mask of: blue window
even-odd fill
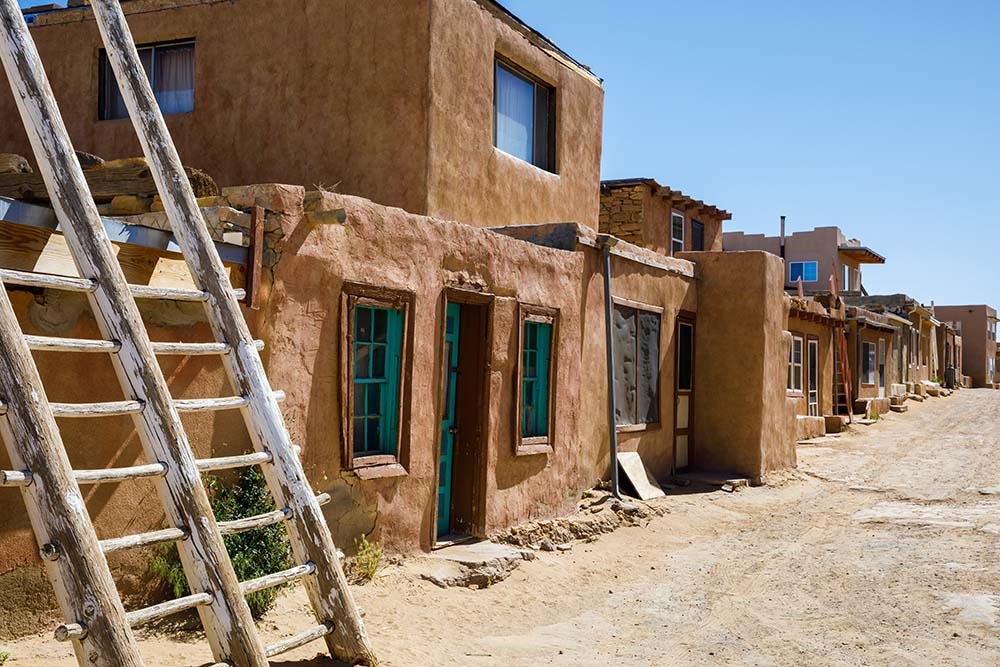
[[[499,61],[495,64],[494,125],[494,145],[508,154],[548,171],[555,171],[554,144],[554,106],[555,95],[553,89],[533,79],[513,66]]]
[[[399,424],[399,403],[403,324],[404,316],[402,309],[364,304],[357,304],[353,310],[352,364],[353,368],[353,452],[355,457],[386,455],[395,455]]]
[[[818,279],[818,265],[816,261],[808,261],[804,262],[789,262],[789,282],[794,283],[800,279],[804,282],[816,282]]]
[[[532,320],[523,320],[523,344],[521,376],[522,380],[521,433],[523,438],[544,437],[549,435],[549,395],[551,360],[551,349],[553,326],[552,322],[543,322]]]

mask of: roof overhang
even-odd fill
[[[866,246],[858,246],[842,245],[838,247],[839,253],[847,257],[860,264],[886,264],[886,258]]]

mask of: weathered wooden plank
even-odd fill
[[[119,344],[112,341],[31,335],[26,335],[25,339],[30,350],[35,351],[70,352],[101,352],[110,353],[117,352],[120,348]]]
[[[121,341],[122,350],[110,358],[128,399],[145,401],[145,409],[133,418],[147,460],[167,463],[167,475],[156,479],[156,487],[170,525],[188,527],[192,535],[177,546],[191,589],[211,592],[212,605],[199,606],[199,614],[216,660],[230,660],[242,667],[266,667],[267,659],[214,519],[194,457],[123,272],[90,193],[33,42],[13,0],[2,0],[4,46],[0,50],[24,126],[62,231],[81,277],[97,282],[99,288],[88,296],[103,339]],[[134,61],[139,59],[129,38]],[[132,75],[146,78],[141,68]],[[123,18],[119,29],[128,31]],[[145,113],[138,106],[132,113]]]
[[[291,509],[286,508],[284,509],[235,520],[219,522],[219,529],[223,535],[227,535],[236,534],[270,526],[281,522],[290,519],[292,515]]]
[[[115,196],[124,195],[153,196],[156,192],[156,187],[145,160],[138,158],[130,158],[107,162],[84,172],[89,191],[96,202],[110,202]],[[36,202],[49,202],[49,195],[41,175],[25,171],[11,172],[0,171],[0,196]],[[185,168],[185,172],[197,185],[197,191],[201,197],[216,196],[220,193],[213,179],[204,172],[191,168]]]
[[[138,627],[146,623],[163,618],[194,608],[201,608],[214,605],[213,595],[206,593],[197,593],[126,613],[128,621],[133,628]]]
[[[240,396],[233,396],[231,397],[191,399],[178,399],[174,401],[175,408],[180,412],[192,412],[215,411],[240,408],[246,407],[249,403],[248,398]],[[284,400],[285,396],[284,391],[275,391],[274,396],[275,400],[280,401]]]
[[[53,416],[49,408],[44,388],[22,334],[4,285],[0,283],[0,385],[0,395],[7,407],[6,415],[0,421],[0,434],[13,464],[30,484],[19,484],[34,534],[40,547],[51,545],[45,552],[54,555],[44,563],[66,623],[80,626],[85,632],[71,637],[78,661],[83,665],[139,667],[143,664],[80,491],[73,478],[72,469]],[[14,0],[0,0],[0,54],[7,68],[12,57],[11,46],[24,23]],[[5,473],[5,480],[18,475]]]
[[[90,484],[113,483],[155,477],[161,477],[167,473],[167,465],[162,463],[149,464],[117,468],[85,470],[74,470],[74,477],[79,485]]]
[[[86,293],[96,291],[98,284],[94,281],[55,275],[50,275],[6,269],[0,269],[0,280],[8,284],[13,284],[30,287],[59,289],[66,291]]]
[[[271,462],[271,457],[270,453],[264,452],[255,452],[251,454],[197,460],[197,464],[200,471],[205,472],[246,467]]]
[[[336,620],[336,628],[325,637],[332,656],[348,663],[377,664],[377,659],[339,561],[330,531],[293,446],[244,317],[228,283],[223,263],[201,218],[199,207],[137,54],[120,5],[114,0],[93,0],[92,7],[111,64],[173,230],[198,287],[209,293],[207,315],[216,340],[228,343],[234,352],[222,358],[237,394],[249,397],[249,405],[242,412],[256,450],[272,452],[273,464],[262,468],[277,505],[291,508],[294,517],[287,524],[293,550],[299,563],[312,562],[317,566],[317,575],[304,581],[317,621],[323,623]]]
[[[29,471],[0,471],[0,487],[23,487],[30,486],[33,482],[33,477]]]
[[[180,528],[170,528],[161,530],[101,540],[100,544],[102,550],[105,554],[127,549],[180,541],[188,538],[188,530]]]
[[[133,415],[142,413],[144,408],[144,402],[136,400],[88,403],[49,403],[54,416],[64,418],[83,418],[109,416]]]
[[[247,298],[247,306],[254,310],[259,310],[261,301],[261,286],[263,278],[263,260],[265,223],[264,218],[264,209],[260,206],[254,206],[251,217],[250,236],[250,250],[248,261],[246,280]]]

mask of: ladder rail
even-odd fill
[[[209,294],[205,312],[217,340],[230,346],[232,352],[222,360],[237,393],[247,397],[248,403],[241,411],[256,450],[272,452],[273,465],[263,467],[265,479],[278,505],[290,508],[293,514],[287,525],[293,551],[299,563],[312,562],[316,567],[315,576],[303,579],[318,623],[334,623],[332,631],[324,635],[331,655],[351,663],[377,664],[377,659],[338,559],[330,531],[297,457],[250,332],[225,273],[223,264],[204,224],[190,184],[142,66],[120,4],[117,0],[93,0],[92,6],[105,49],[173,231],[197,288]]]
[[[72,637],[74,650],[80,663],[106,667],[140,667],[143,663],[107,563],[103,555],[53,415],[50,410],[38,372],[21,332],[4,285],[0,280],[0,379],[0,396],[4,396],[9,407],[7,415],[0,419],[0,434],[14,465],[31,471],[28,484],[22,486],[22,494],[34,533],[44,553],[55,557],[45,564],[64,618],[86,629],[82,635]],[[0,3],[0,21],[7,22],[12,8]]]
[[[269,664],[217,526],[185,432],[152,349],[135,300],[113,250],[80,167],[35,46],[15,1],[0,0],[3,20],[1,57],[25,128],[59,223],[80,275],[97,285],[87,296],[103,339],[120,341],[121,350],[111,361],[127,398],[144,401],[145,408],[133,417],[147,460],[167,462],[167,474],[155,482],[170,525],[188,527],[191,537],[177,546],[192,590],[212,593],[213,605],[197,607],[215,659],[228,659],[242,667],[264,667]]]

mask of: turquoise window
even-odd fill
[[[403,310],[367,305],[356,305],[354,309],[353,364],[353,450],[355,456],[395,455],[398,432]]]
[[[523,333],[524,339],[522,365],[522,437],[542,437],[548,435],[549,413],[549,390],[551,355],[551,344],[553,325],[549,323],[525,320],[523,324]]]

